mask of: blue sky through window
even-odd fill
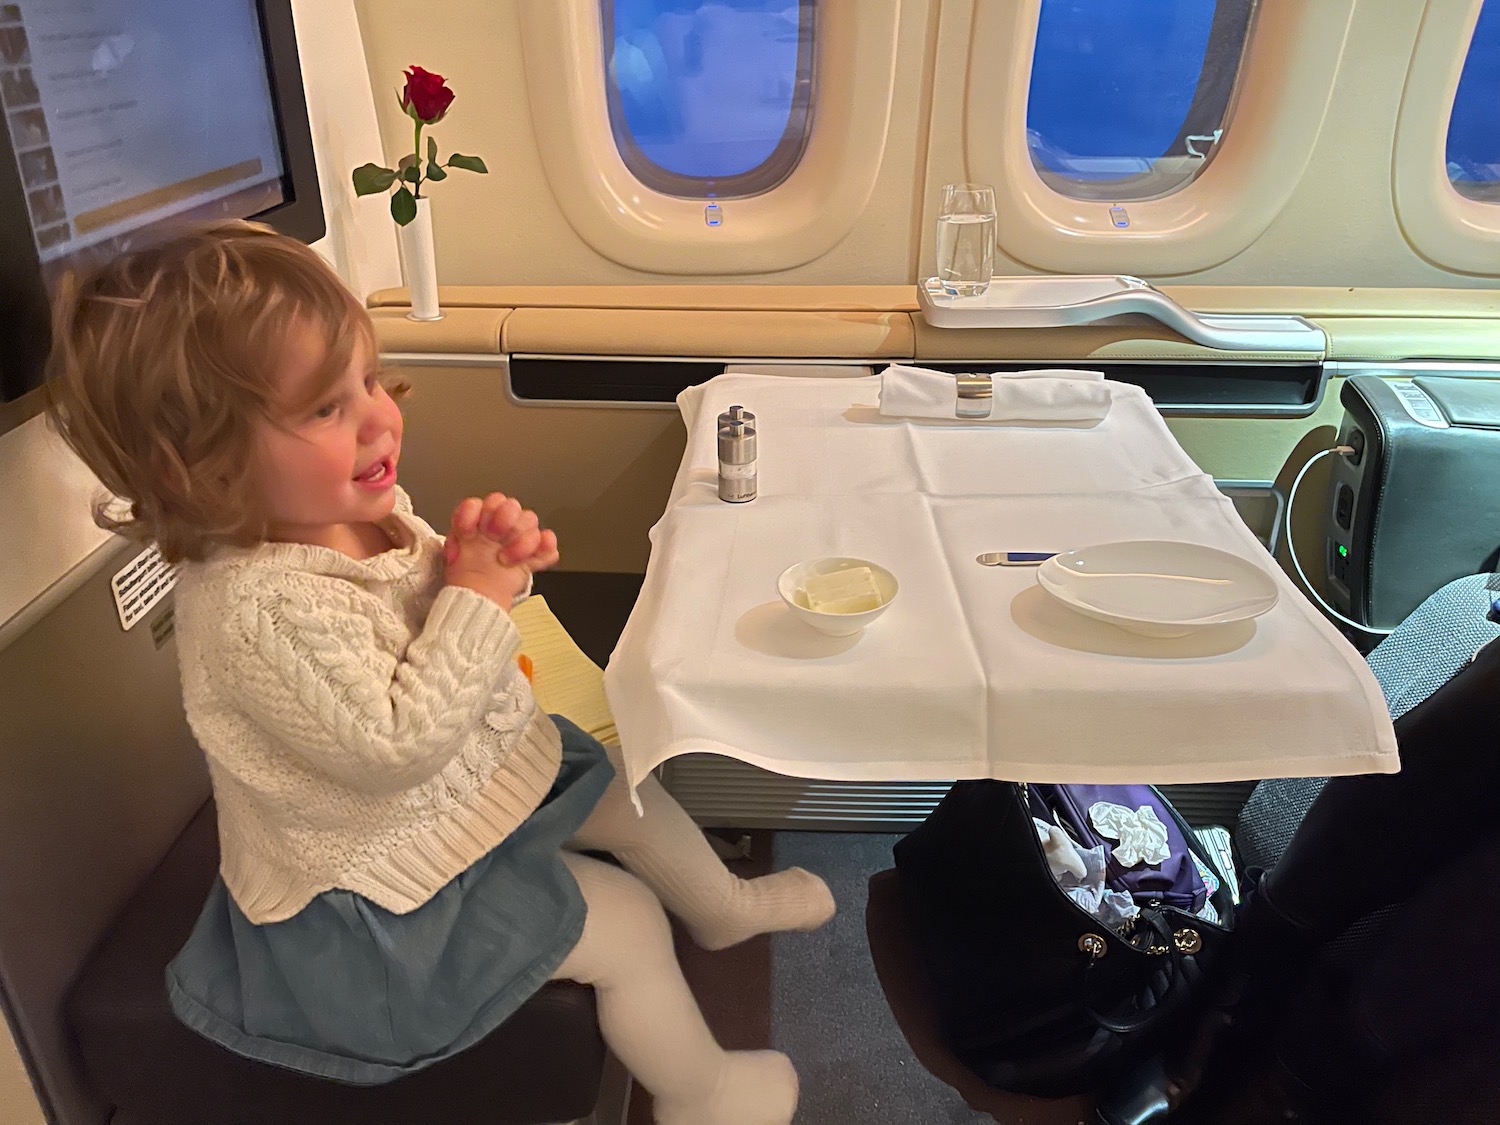
[[[1216,0],[1042,0],[1027,112],[1027,123],[1034,159],[1049,171],[1085,179],[1103,179],[1149,171],[1149,161],[1165,155],[1179,135],[1198,86],[1215,12]]]
[[[1500,1],[1486,0],[1482,8],[1463,70],[1452,110],[1447,139],[1446,157],[1450,179],[1456,183],[1468,182],[1493,183],[1500,179]]]
[[[800,8],[798,0],[602,0],[612,7],[614,40],[611,47],[610,74],[618,92],[620,110],[631,138],[643,155],[667,173],[703,179],[726,179],[744,174],[764,164],[781,143],[791,117],[796,89]]]

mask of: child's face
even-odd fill
[[[288,413],[287,404],[304,401],[326,349],[318,334],[303,324],[296,326],[288,343],[271,409],[279,414],[276,422],[264,419],[256,421],[256,474],[275,540],[345,548],[355,527],[388,517],[395,504],[396,466],[400,455],[403,424],[399,409],[380,384],[373,354],[363,341],[354,351],[349,365],[326,395],[304,410]]]

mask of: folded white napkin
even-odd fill
[[[889,416],[942,419],[983,424],[992,423],[1042,422],[1092,426],[1108,414],[1111,397],[1102,372],[1061,369],[1039,369],[992,375],[993,395],[988,417],[956,419],[957,385],[954,374],[892,363],[881,375],[880,414]]]

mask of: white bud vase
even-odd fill
[[[439,307],[435,256],[429,199],[421,198],[416,201],[416,215],[407,225],[398,227],[401,251],[411,304],[410,319],[421,321],[437,320],[443,316]]]

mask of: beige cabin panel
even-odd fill
[[[1265,481],[1277,480],[1293,452],[1308,433],[1321,427],[1337,427],[1343,412],[1339,399],[1342,379],[1330,379],[1318,408],[1312,415],[1300,418],[1254,418],[1167,416],[1165,421],[1177,440],[1203,471],[1220,480],[1242,480]]]
[[[504,308],[445,308],[441,319],[434,321],[415,321],[408,316],[406,307],[370,309],[380,350],[386,352],[468,353],[497,354],[502,351],[502,327],[511,310]]]
[[[1264,234],[1235,258],[1192,278],[1203,283],[1342,285],[1402,287],[1489,287],[1494,283],[1456,275],[1422,258],[1408,245],[1400,229],[1392,188],[1391,141],[1396,132],[1407,65],[1414,49],[1426,4],[1420,0],[1362,0],[1354,5],[1322,131],[1291,196]],[[1446,134],[1446,116],[1425,126],[1432,134]],[[1316,8],[1319,4],[1293,1],[1274,6]]]
[[[1131,215],[1126,230],[1116,226],[1107,200],[1073,198],[1053,190],[1038,176],[1028,149],[1027,111],[1032,68],[1030,45],[1035,42],[1042,0],[974,5],[961,148],[972,180],[996,185],[997,245],[1013,258],[1045,271],[1189,274],[1229,262],[1264,233],[1292,195],[1311,156],[1330,101],[1355,0],[1320,0],[1315,4],[1260,4],[1236,76],[1236,100],[1218,142],[1190,184],[1146,198],[1122,201]]]
[[[1142,273],[1156,283],[1186,282],[1230,286],[1450,286],[1491,289],[1494,280],[1457,273],[1421,256],[1409,245],[1398,220],[1392,186],[1392,142],[1400,115],[1407,68],[1426,12],[1442,5],[1445,19],[1461,18],[1472,0],[1442,0],[1431,5],[1415,0],[1362,0],[1351,7],[1341,2],[1325,5],[1333,13],[1349,8],[1346,31],[1322,41],[1295,42],[1283,35],[1277,51],[1284,56],[1314,53],[1318,70],[1334,72],[1323,125],[1306,161],[1288,155],[1278,133],[1265,134],[1272,164],[1291,184],[1291,192],[1259,237],[1222,263],[1193,273]],[[934,223],[942,184],[990,175],[967,158],[965,137],[972,74],[983,89],[999,86],[1001,65],[976,40],[976,12],[988,23],[1014,18],[1021,5],[994,0],[946,0],[934,6],[940,18],[931,73],[931,97],[920,214],[913,214],[919,265],[912,278],[934,273]],[[1275,0],[1277,22],[1328,23],[1321,0]],[[1090,259],[1076,267],[1083,272],[1140,272],[1147,267],[1125,267],[1107,239]],[[1035,272],[1006,253],[1003,244],[996,254],[996,272],[1003,275]],[[1446,127],[1446,115],[1411,125],[1440,142]],[[1231,122],[1231,139],[1244,139],[1240,122]],[[1000,41],[997,49],[1009,53],[1017,44]]]
[[[1316,324],[1327,334],[1326,358],[1337,360],[1460,359],[1500,360],[1500,292],[1443,290],[1385,291],[1317,289],[1274,291],[1262,296],[1240,287],[1215,287],[1172,292],[1184,306],[1206,312],[1230,311],[1301,314]],[[1081,326],[1053,329],[936,329],[916,315],[914,319],[917,359],[1113,359],[1224,360],[1274,363],[1307,361],[1308,356],[1298,353],[1221,351],[1196,345],[1165,326],[1148,323],[1124,326]]]
[[[110,534],[96,526],[92,517],[93,502],[105,495],[102,484],[66,446],[44,417],[32,417],[0,437],[0,529],[27,528],[27,534],[6,534],[0,554],[0,623],[11,621],[53,584],[110,540]],[[43,391],[30,396],[39,410]]]
[[[1494,362],[1500,359],[1500,315],[1493,319],[1428,317],[1424,318],[1384,318],[1370,317],[1314,318],[1329,336],[1329,357],[1337,360],[1474,359]]]
[[[440,286],[439,293],[441,307],[658,309],[669,310],[822,311],[916,311],[918,304],[914,285],[759,285],[685,284],[681,285],[504,285]],[[374,291],[366,301],[372,308],[399,307],[404,311],[410,304],[409,291],[403,287]]]
[[[406,289],[379,290],[369,298],[384,352],[690,355],[798,357],[1055,360],[1116,359],[1299,361],[1308,357],[1295,353],[1223,352],[1201,347],[1159,324],[1014,330],[933,328],[918,314],[912,286],[675,285],[671,286],[455,286],[442,289],[443,320],[423,324],[406,318]],[[1185,307],[1206,312],[1295,313],[1316,321],[1330,336],[1328,359],[1494,358],[1500,351],[1500,291],[1353,287],[1168,286],[1165,291]],[[512,309],[520,309],[518,321],[508,324]]]
[[[414,24],[400,7],[376,0],[357,0],[360,23],[387,154],[394,159],[411,143],[411,125],[392,97],[403,67],[422,57],[451,77],[460,100],[436,131],[442,150],[477,153],[492,162],[489,176],[456,173],[434,189],[434,220],[439,276],[445,282],[475,284],[651,281],[664,275],[624,267],[592,248],[567,220],[542,164],[520,23],[524,5],[546,6],[551,0],[457,0],[434,7]],[[1275,284],[1492,287],[1491,280],[1446,269],[1413,250],[1398,220],[1392,187],[1391,144],[1402,109],[1405,68],[1417,45],[1426,5],[1392,3],[1354,4],[1342,42],[1283,43],[1318,54],[1324,71],[1337,59],[1326,124],[1300,176],[1295,162],[1275,161],[1292,184],[1290,196],[1258,239],[1224,263],[1193,274],[1153,275],[1158,282],[1190,280],[1216,285]],[[966,162],[963,132],[971,70],[983,72],[993,60],[975,55],[975,10],[988,0],[901,0],[894,95],[878,176],[848,236],[820,256],[796,268],[744,274],[749,282],[908,284],[932,271],[934,206],[942,183],[982,174]],[[1087,268],[1107,273],[1122,268],[1106,246]],[[1407,129],[1441,136],[1442,121],[1404,123]],[[995,265],[1001,274],[1032,272],[1002,254]],[[567,115],[558,110],[552,127],[570,129]],[[383,201],[363,200],[358,205],[379,212]],[[1289,18],[1314,20],[1325,17],[1295,13]],[[860,0],[839,0],[853,9]]]
[[[1087,326],[1050,330],[935,330],[911,309],[911,286],[681,286],[453,287],[444,292],[449,311],[441,322],[417,323],[405,318],[400,289],[376,293],[376,327],[384,353],[423,353],[423,361],[396,367],[415,387],[404,405],[409,424],[401,476],[425,517],[441,528],[459,498],[498,489],[517,494],[558,531],[563,544],[563,569],[640,572],[649,554],[648,531],[662,510],[684,446],[680,420],[670,408],[518,405],[507,397],[505,360],[497,355],[493,365],[443,364],[443,354],[499,352],[562,355],[958,360],[1007,359],[1065,362],[1094,360],[1305,361],[1307,356],[1218,352],[1197,346],[1160,325]],[[1444,289],[1206,286],[1169,289],[1185,306],[1206,311],[1295,312],[1311,317],[1329,334],[1331,359],[1495,359],[1500,356],[1500,293]],[[1341,410],[1334,380],[1315,414],[1301,419],[1171,417],[1168,424],[1197,464],[1219,479],[1285,480],[1337,424]]]
[[[110,922],[209,795],[208,775],[182,712],[175,645],[164,635],[159,646],[153,632],[171,608],[168,600],[127,633],[121,629],[110,591],[110,577],[134,557],[138,549],[115,537],[90,560],[92,572],[83,584],[0,650],[0,746],[0,853],[21,861],[0,865],[0,959],[11,1017],[62,1123],[102,1125],[109,1111],[81,1073],[70,1034],[63,1023],[62,998]]]
[[[709,284],[655,285],[456,285],[439,287],[443,308],[589,308],[778,311],[919,311],[915,285]],[[1372,316],[1413,318],[1500,317],[1500,289],[1284,285],[1168,285],[1157,288],[1186,308],[1205,312],[1233,312],[1317,316]],[[409,290],[399,287],[372,291],[366,303],[372,308],[409,309]]]
[[[919,316],[913,316],[917,360],[1028,360],[1073,361],[1089,359],[1110,360],[1138,360],[1304,362],[1309,360],[1307,353],[1233,352],[1203,347],[1154,322],[1123,326],[1076,326],[1056,328],[1000,329],[935,329]]]
[[[447,284],[555,284],[587,279],[604,283],[647,281],[682,272],[665,254],[644,259],[646,270],[621,264],[593,245],[561,199],[562,193],[609,190],[596,168],[587,169],[586,181],[550,179],[542,151],[560,138],[544,131],[577,131],[581,126],[564,106],[538,101],[537,72],[571,65],[586,46],[551,37],[568,58],[549,58],[527,33],[548,20],[564,0],[454,0],[425,7],[417,21],[406,7],[381,0],[355,0],[387,156],[392,162],[412,144],[412,124],[395,103],[403,69],[418,60],[448,76],[459,100],[435,132],[442,150],[476,154],[489,162],[490,175],[452,174],[433,191],[433,222],[439,280]],[[909,283],[915,276],[914,211],[919,210],[920,168],[930,106],[931,40],[936,24],[936,0],[823,0],[832,14],[825,24],[871,39],[866,6],[884,22],[885,51],[901,62],[893,67],[866,51],[867,66],[855,65],[837,87],[862,91],[884,84],[877,99],[864,95],[840,109],[824,103],[813,114],[827,135],[806,172],[825,190],[809,192],[788,219],[811,230],[807,246],[835,227],[847,229],[819,253],[798,255],[795,242],[776,255],[752,246],[718,264],[708,257],[692,270],[710,279],[746,278],[814,284],[867,282]],[[881,139],[857,157],[842,152],[859,145],[872,114]],[[861,190],[839,192],[840,169],[860,173]],[[729,233],[739,213],[730,199],[720,233]],[[706,230],[699,205],[689,235]],[[766,205],[779,209],[788,199],[771,192]],[[834,58],[848,62],[848,52],[831,45]],[[588,16],[597,19],[597,5],[590,2]],[[618,206],[636,207],[628,196]]]
[[[649,553],[648,532],[662,512],[685,447],[684,425],[675,409],[520,405],[507,398],[505,366],[394,365],[391,369],[413,385],[401,406],[406,422],[399,479],[412,496],[417,513],[441,532],[446,530],[453,508],[466,496],[502,491],[517,497],[558,533],[562,570],[643,573]]]
[[[1447,161],[1447,129],[1434,127],[1434,123],[1448,123],[1483,4],[1481,0],[1441,0],[1427,4],[1408,70],[1391,154],[1393,189],[1397,214],[1406,240],[1423,257],[1450,270],[1493,276],[1500,267],[1500,211],[1491,200],[1469,198],[1458,191],[1450,180]]]
[[[567,309],[515,309],[504,326],[504,349],[510,353],[626,355],[647,356],[909,358],[913,355],[912,318],[899,312],[807,312],[785,313],[737,311],[696,312],[669,310]]]
[[[1158,288],[1185,307],[1196,311],[1292,314],[1313,318],[1328,316],[1374,316],[1407,318],[1500,316],[1500,289],[1472,289],[1351,286],[1243,285],[1163,285]]]
[[[740,195],[732,180],[724,185],[716,223],[705,222],[705,198],[663,193],[637,177],[618,152],[603,77],[613,71],[615,44],[605,42],[598,0],[549,0],[520,6],[520,25],[531,114],[540,156],[553,196],[573,229],[597,252],[627,267],[662,274],[757,274],[797,267],[821,258],[850,233],[870,199],[883,162],[898,80],[897,44],[901,25],[901,0],[824,0],[818,5],[809,88],[814,98],[800,152],[782,180],[769,191]],[[734,65],[737,47],[728,33],[702,36],[700,71],[711,75]],[[727,33],[731,22],[758,18],[730,7],[719,12],[716,24]],[[701,98],[690,98],[683,111],[690,120],[708,111]]]

